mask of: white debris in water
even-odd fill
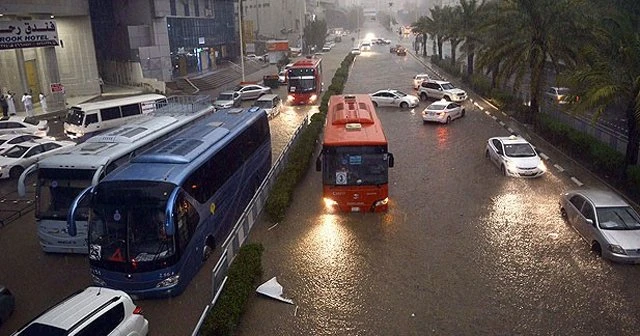
[[[259,293],[281,301],[291,304],[294,302],[290,299],[287,299],[282,296],[283,291],[283,287],[278,283],[276,278],[276,276],[264,283],[255,290]]]

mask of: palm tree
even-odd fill
[[[463,36],[462,36],[459,28],[462,24],[462,15],[460,7],[455,7],[445,6],[443,9],[443,17],[445,17],[445,36],[446,40],[450,43],[451,49],[451,65],[455,65],[456,61],[456,52],[460,43],[463,41]]]
[[[467,53],[469,64],[472,65],[473,52],[480,38],[490,36],[491,40],[482,48],[483,52],[479,65],[491,68],[497,72],[497,76],[502,82],[512,78],[517,88],[520,84],[527,74],[530,80],[530,103],[528,111],[524,116],[524,121],[533,124],[538,111],[542,88],[545,82],[545,66],[548,61],[557,66],[561,61],[566,65],[574,64],[577,57],[576,50],[582,37],[579,33],[579,25],[587,19],[579,17],[583,14],[577,2],[572,0],[499,0],[476,14],[483,19],[476,26],[477,32],[470,35],[463,48]]]
[[[436,6],[430,9],[431,19],[431,25],[429,29],[431,37],[436,41],[439,60],[443,58],[443,46],[445,38],[446,32],[447,20],[444,9],[440,6]]]
[[[600,117],[606,107],[618,107],[624,109],[627,121],[628,141],[625,157],[626,166],[638,164],[638,152],[640,145],[640,133],[638,127],[640,120],[640,3],[636,1],[609,0],[602,4],[595,0],[594,4],[607,5],[604,7],[598,6],[599,10],[604,12],[600,24],[596,25],[590,30],[593,34],[592,43],[584,44],[581,50],[585,57],[575,68],[571,69],[566,81],[581,99],[575,107],[577,111],[596,109],[596,118]]]
[[[460,0],[460,3],[458,12],[460,25],[459,28],[459,35],[463,41],[462,49],[465,53],[467,57],[467,76],[470,77],[474,74],[474,60],[476,49],[479,47],[478,28],[481,22],[480,19],[481,17],[480,13],[483,9],[485,2],[484,0]]]
[[[426,50],[427,37],[430,33],[430,30],[433,25],[433,21],[428,17],[422,16],[416,22],[412,23],[412,33],[419,35],[421,37],[422,45],[422,54],[425,58],[427,55],[427,48]]]

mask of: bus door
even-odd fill
[[[74,200],[70,205],[68,214],[67,219],[67,229],[70,236],[77,236],[77,226],[76,222],[79,220],[84,220],[85,222],[88,218],[90,207],[90,203],[91,195],[93,194],[94,186],[90,186],[81,192]]]

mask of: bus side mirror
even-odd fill
[[[388,163],[390,168],[394,167],[394,157],[392,153],[388,153]]]
[[[321,168],[321,164],[322,162],[319,156],[316,160],[316,171],[320,172],[322,170]]]

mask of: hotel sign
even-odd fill
[[[55,46],[59,45],[57,31],[56,22],[53,20],[35,20],[13,21],[0,21],[0,50],[38,47]]]

